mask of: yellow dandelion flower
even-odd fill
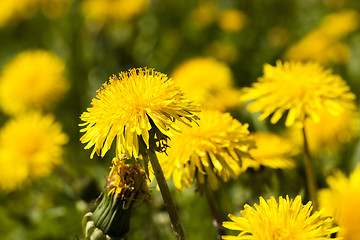
[[[248,149],[253,147],[253,142],[249,135],[248,124],[243,124],[232,118],[230,114],[217,111],[206,110],[199,114],[200,119],[197,126],[181,129],[182,133],[178,135],[174,135],[170,143],[170,147],[167,152],[167,155],[163,154],[159,156],[161,165],[163,168],[165,176],[169,179],[172,173],[175,186],[181,190],[185,187],[189,187],[196,176],[201,185],[206,180],[213,189],[217,189],[218,183],[217,176],[226,182],[229,178],[236,178],[239,173],[243,171],[241,158],[247,156]]]
[[[305,205],[302,204],[301,196],[298,196],[294,199],[279,197],[279,204],[274,197],[272,197],[265,201],[261,196],[259,205],[254,203],[254,207],[247,205],[244,206],[244,210],[240,211],[242,217],[237,217],[229,213],[229,217],[232,221],[223,222],[223,227],[233,230],[241,230],[240,234],[236,236],[223,236],[222,239],[233,240],[253,240],[311,240],[330,239],[330,235],[338,231],[338,227],[332,227],[332,218],[322,216],[322,212],[317,211],[312,213],[312,204],[310,201]]]
[[[319,191],[319,203],[321,207],[325,209],[326,213],[334,217],[335,222],[339,225],[340,229],[338,236],[343,238],[345,240],[356,240],[360,239],[360,211],[359,213],[360,205],[360,167],[358,167],[351,173],[349,178],[339,171],[333,176],[328,176],[327,181],[329,188],[325,189]]]
[[[211,58],[203,58],[199,57],[188,60],[177,67],[172,74],[174,81],[186,92],[188,97],[205,107],[211,109],[219,110],[223,111],[239,104],[240,93],[233,86],[233,79],[231,69],[226,64]]]
[[[15,19],[19,15],[21,16],[26,15],[24,4],[26,7],[28,0],[23,0],[25,1],[21,4],[20,5],[18,1],[7,0],[4,0],[0,1],[0,27],[4,26]]]
[[[309,61],[309,60],[318,62],[325,65],[331,62],[336,63],[343,63],[347,61],[349,57],[350,51],[348,46],[336,39],[331,38],[323,30],[316,29],[307,34],[307,35],[288,49],[285,54],[285,58],[289,60]]]
[[[148,8],[149,2],[148,0],[133,0],[129,1],[125,0],[85,0],[82,4],[82,8],[85,18],[99,22],[116,21],[124,21],[129,20],[133,18],[141,13]]]
[[[63,14],[70,5],[73,0],[22,0],[18,1],[8,0],[0,0],[0,27],[4,26],[10,23],[15,21],[29,18],[36,12],[36,8],[40,8],[45,15],[50,18],[57,17]]]
[[[319,27],[320,30],[322,31],[329,37],[338,39],[344,37],[358,28],[359,22],[359,15],[356,11],[352,10],[345,10],[327,15],[323,18]]]
[[[318,112],[319,117],[319,121],[317,123],[311,119],[306,119],[305,123],[307,131],[307,138],[310,150],[314,153],[316,152],[320,152],[323,150],[332,150],[336,149],[342,145],[349,142],[358,135],[359,127],[359,115],[355,110],[356,108],[354,104],[354,110],[346,110],[338,115],[334,115],[326,111],[322,110]],[[303,137],[301,131],[297,128],[290,128],[287,134],[294,144],[298,146],[302,146],[303,142]]]
[[[37,51],[28,51],[20,53],[5,66],[0,77],[0,106],[5,113],[12,114],[17,114],[32,109],[48,109],[53,106],[55,102],[59,100],[65,93],[68,89],[69,85],[65,78],[65,63],[59,58],[50,52],[39,50]]]
[[[217,6],[216,8],[216,3],[212,1],[202,1],[191,13],[190,18],[192,19],[193,23],[200,27],[205,27],[210,24],[214,22],[216,20],[218,13]]]
[[[348,46],[341,42],[340,43],[340,38],[344,37],[358,28],[359,18],[357,12],[350,10],[345,10],[325,16],[322,20],[320,26],[311,31],[286,51],[285,58],[289,60],[309,61],[308,60],[316,61],[322,64],[327,64],[331,62],[336,63],[343,63],[348,60],[350,51]]]
[[[295,161],[290,157],[297,153],[296,148],[286,139],[278,135],[272,133],[266,132],[256,132],[252,134],[256,146],[257,147],[249,150],[249,154],[252,158],[244,163],[248,163],[250,167],[259,168],[261,165],[273,168],[277,168],[284,169],[291,168],[295,167]]]
[[[80,139],[82,143],[87,143],[84,149],[94,148],[91,154],[91,159],[95,152],[103,157],[110,148],[113,141],[117,136],[116,145],[116,154],[125,153],[128,158],[137,157],[139,153],[139,140],[146,145],[148,149],[156,144],[159,148],[166,147],[167,138],[172,136],[170,129],[179,131],[178,123],[183,123],[187,124],[197,119],[193,112],[198,111],[191,101],[184,98],[183,94],[170,78],[163,74],[152,69],[140,68],[119,73],[119,77],[114,75],[110,77],[108,82],[103,84],[102,88],[97,91],[97,96],[92,101],[92,107],[87,109],[81,116],[81,120],[85,122],[79,126],[86,126],[80,131],[85,133]]]
[[[247,22],[247,17],[243,11],[236,9],[227,9],[223,11],[222,11],[220,15],[218,25],[219,23],[219,27],[225,31],[232,32],[236,32],[244,28]]]
[[[317,122],[319,121],[319,112],[324,109],[334,115],[340,114],[347,109],[352,109],[355,95],[350,92],[350,88],[340,76],[332,74],[330,70],[324,70],[321,66],[316,63],[286,62],[277,61],[276,67],[268,64],[264,65],[264,75],[258,79],[258,82],[254,83],[252,87],[244,88],[243,100],[255,100],[248,105],[248,110],[252,112],[262,111],[263,112],[259,119],[262,120],[268,117],[272,114],[271,123],[274,124],[287,112],[287,116],[285,124],[288,127],[295,124],[302,125],[307,118],[310,118]]]
[[[27,181],[45,176],[49,174],[55,166],[60,164],[62,160],[63,146],[68,140],[67,135],[62,132],[60,123],[54,122],[54,117],[50,115],[42,116],[40,113],[34,112],[26,115],[22,115],[15,118],[6,123],[4,127],[0,131],[0,188],[7,191],[19,188]]]

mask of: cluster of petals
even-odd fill
[[[344,238],[344,240],[355,240],[360,239],[360,215],[359,211],[360,203],[360,165],[348,177],[340,171],[337,171],[332,175],[327,178],[328,188],[320,190],[319,195],[319,201],[320,207],[324,208],[327,214],[333,217],[335,222],[339,225],[340,229],[338,236]]]
[[[52,171],[55,166],[59,165],[62,161],[62,156],[64,151],[63,146],[68,140],[68,136],[62,132],[61,125],[54,121],[53,115],[43,115],[38,112],[31,112],[31,113],[20,115],[6,122],[0,131],[0,188],[6,191],[10,191],[20,188],[26,183],[30,181],[47,175]]]
[[[287,115],[285,123],[286,126],[299,125],[303,125],[306,118],[310,118],[317,122],[319,121],[319,112],[324,109],[333,115],[337,115],[348,109],[353,109],[355,96],[350,90],[349,86],[346,83],[339,75],[332,74],[331,70],[326,70],[318,64],[313,62],[301,63],[303,62],[286,62],[276,61],[276,67],[265,63],[264,70],[264,75],[257,80],[251,87],[244,88],[242,99],[246,101],[252,100],[247,107],[249,111],[254,112],[261,111],[262,113],[259,118],[261,121],[271,115],[270,121],[273,124],[277,123],[283,115]]]
[[[223,236],[223,239],[232,240],[318,240],[330,239],[332,233],[338,232],[339,228],[332,225],[333,219],[329,217],[324,217],[322,213],[317,211],[312,212],[313,207],[311,202],[309,202],[304,206],[299,195],[295,199],[284,198],[280,196],[278,203],[274,197],[267,200],[260,196],[260,204],[254,204],[254,207],[246,204],[241,212],[241,217],[237,217],[229,213],[229,217],[232,221],[223,222],[223,226],[228,229],[242,231],[238,236]]]
[[[198,118],[193,113],[198,111],[191,101],[185,98],[183,92],[175,85],[173,81],[164,74],[157,72],[152,69],[140,68],[136,69],[131,69],[126,72],[122,72],[117,76],[113,75],[97,92],[97,96],[92,101],[92,107],[88,108],[81,116],[83,123],[79,125],[85,127],[80,131],[85,133],[80,139],[82,143],[87,143],[85,150],[94,147],[91,155],[91,159],[96,152],[98,156],[103,157],[110,148],[116,136],[116,151],[118,155],[124,152],[129,160],[133,155],[136,159],[139,155],[139,149],[142,143],[149,149],[149,141],[161,141],[160,135],[171,137],[174,131],[179,132],[180,130],[179,123],[188,124]],[[154,136],[149,136],[149,131],[154,128]]]
[[[254,147],[254,143],[250,135],[248,128],[248,124],[243,124],[236,120],[228,113],[224,113],[213,110],[205,110],[198,114],[200,118],[197,125],[190,127],[185,127],[181,129],[181,134],[173,136],[167,154],[163,154],[159,156],[165,175],[169,178],[172,174],[175,186],[179,189],[183,189],[184,186],[189,187],[197,177],[200,184],[207,182],[213,189],[218,189],[218,178],[226,182],[231,178],[236,178],[239,174],[245,170],[242,166],[244,163],[242,158],[248,157],[248,153],[249,149]]]

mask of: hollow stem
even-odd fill
[[[154,151],[148,149],[147,154],[148,152],[149,159],[153,168],[155,177],[156,177],[160,190],[169,215],[174,234],[176,240],[185,240],[186,238],[184,229],[181,223],[179,215],[167,184],[162,170],[156,155]]]
[[[317,208],[317,186],[316,179],[314,171],[313,163],[310,152],[308,144],[307,135],[306,136],[305,125],[302,130],[303,134],[304,146],[304,150],[305,158],[304,156],[306,173],[307,182],[307,186],[308,190],[309,198],[312,202],[315,211]]]
[[[213,192],[205,183],[202,188],[205,193],[206,198],[212,215],[213,220],[213,224],[216,230],[218,235],[218,239],[221,240],[223,235],[226,235],[225,229],[222,225],[222,222],[221,215]]]

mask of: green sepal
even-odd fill
[[[87,223],[90,221],[92,221],[93,213],[91,212],[89,212],[85,214],[82,220],[82,226],[83,232],[85,232]]]
[[[107,238],[105,234],[98,228],[96,228],[90,237],[90,240],[106,240]]]
[[[89,221],[86,223],[85,230],[85,239],[88,240],[90,239],[90,237],[95,230],[96,228],[96,226],[95,226],[93,221]]]
[[[124,209],[124,206],[126,206],[126,200],[123,200],[114,193],[109,194],[105,192],[100,203],[95,210],[93,216],[95,226],[103,231],[107,235],[111,237],[121,238],[127,234],[130,228],[130,217],[131,215],[132,203],[128,208]]]

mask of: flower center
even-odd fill
[[[272,238],[270,239],[277,240],[289,240],[294,239],[294,236],[290,236],[289,232],[283,229],[278,228],[274,230],[272,234]]]
[[[34,155],[38,152],[41,147],[41,144],[39,138],[36,136],[28,136],[23,143],[22,146],[21,150],[24,155],[29,156],[29,157]]]

